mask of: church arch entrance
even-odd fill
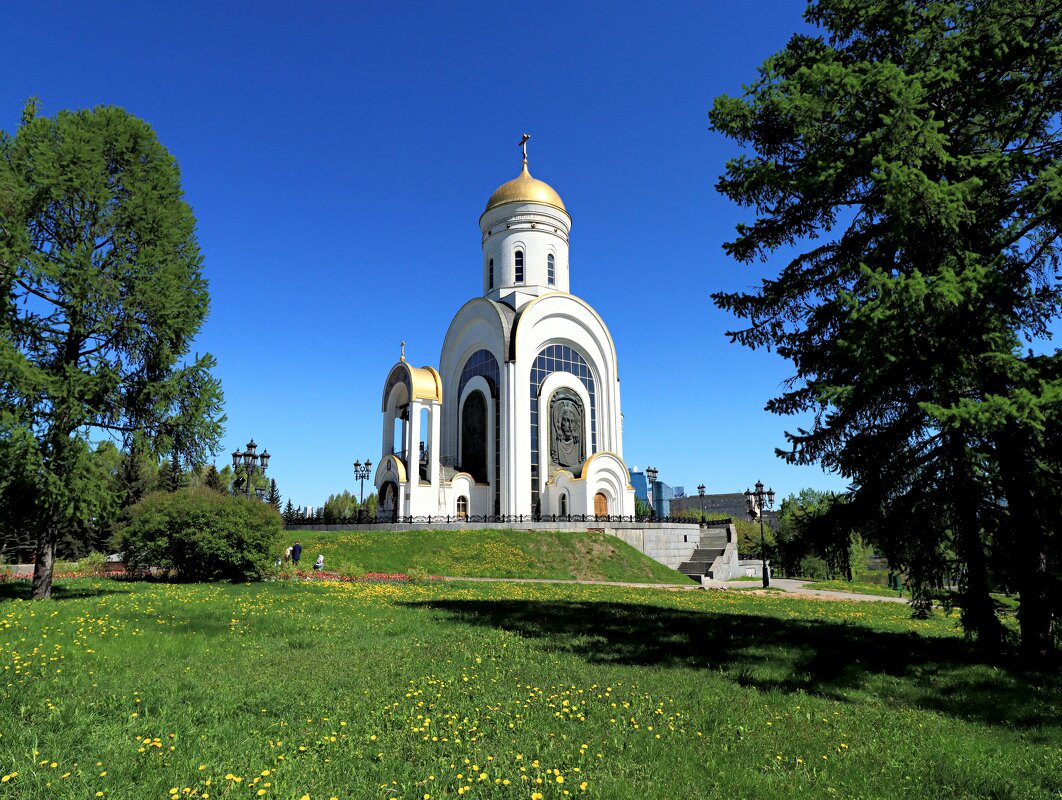
[[[594,514],[597,516],[608,516],[608,500],[606,495],[601,492],[595,493],[594,502]]]
[[[377,511],[377,519],[391,521],[396,520],[398,511],[397,505],[398,495],[398,489],[397,484],[392,481],[387,481],[380,487],[380,500]]]

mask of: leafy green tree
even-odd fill
[[[270,481],[258,468],[248,476],[247,468],[241,464],[231,471],[231,491],[235,494],[241,494],[256,498],[260,489],[264,495],[268,493]]]
[[[120,505],[121,492],[120,481],[122,455],[109,440],[93,448],[87,443],[83,443],[86,452],[80,453],[77,481],[89,490],[80,509],[81,516],[76,525],[67,528],[57,543],[57,557],[75,560],[93,551],[103,549],[113,533],[113,527]],[[38,517],[34,508],[24,501],[35,489],[39,476],[23,471],[34,462],[18,452],[15,440],[0,440],[0,555],[4,560],[19,563],[29,563],[35,553]],[[24,433],[21,444],[28,448],[34,447],[32,437]]]
[[[730,161],[717,189],[757,214],[724,249],[742,262],[764,260],[775,250],[797,254],[752,292],[716,293],[716,304],[749,322],[730,337],[751,348],[773,347],[796,368],[785,392],[766,405],[774,413],[807,415],[810,425],[787,435],[791,447],[778,453],[792,464],[817,463],[848,478],[853,487],[846,509],[858,518],[892,564],[905,569],[921,606],[958,571],[963,624],[983,644],[994,651],[1005,635],[988,592],[992,552],[1008,551],[1032,564],[1020,587],[1022,609],[1049,607],[1047,617],[1021,613],[1022,643],[1032,657],[1046,657],[1057,609],[1050,601],[1045,573],[1058,533],[1057,524],[1016,525],[1013,481],[1028,487],[1047,480],[1057,497],[1057,454],[1043,445],[1050,434],[1046,421],[1062,399],[1062,383],[1025,354],[1024,344],[1043,338],[1059,312],[1059,227],[1062,222],[1062,139],[1058,128],[1062,104],[1062,5],[1056,0],[972,0],[964,3],[821,0],[810,4],[805,16],[823,35],[798,35],[766,61],[742,97],[718,97],[709,115],[713,128],[745,146],[748,152]],[[1013,440],[1032,443],[1049,463],[1043,469],[1000,455]]]
[[[348,490],[344,490],[341,494],[332,494],[326,501],[322,510],[322,517],[325,524],[337,524],[356,519],[359,505],[357,497]]]
[[[776,543],[773,549],[773,557],[777,562],[779,572],[786,575],[833,579],[838,577],[853,580],[856,559],[863,554],[860,538],[848,513],[847,499],[844,495],[803,488],[798,495],[791,495],[783,500],[779,510]]]
[[[90,438],[105,432],[139,444],[153,455],[175,451],[189,463],[199,463],[217,444],[221,431],[221,390],[210,371],[214,359],[207,354],[186,362],[190,345],[207,314],[208,300],[191,208],[182,200],[178,167],[148,125],[118,108],[106,107],[41,117],[30,103],[15,134],[0,133],[0,436],[21,459],[19,474],[29,478],[24,499],[34,514],[37,533],[32,597],[50,597],[56,544],[64,534],[93,518],[111,499],[91,476]]]
[[[378,498],[376,493],[370,493],[370,494],[361,505],[362,518],[375,521],[377,513]]]
[[[269,485],[269,491],[267,495],[267,501],[276,511],[280,512],[281,498],[275,479],[271,479]]]
[[[270,506],[253,499],[223,495],[204,487],[152,493],[129,509],[127,521],[119,528],[116,544],[125,555],[126,564],[134,572],[155,568],[168,571],[185,580],[251,580],[266,574],[276,558],[282,527],[279,514]]]

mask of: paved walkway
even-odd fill
[[[647,583],[595,580],[557,579],[522,578],[467,577],[454,576],[430,576],[436,579],[447,581],[526,583],[566,584],[615,586],[639,588],[652,588],[679,591],[697,590],[703,588],[692,581],[688,584]]]
[[[568,584],[614,586],[638,588],[650,588],[677,591],[708,589],[749,592],[763,591],[759,588],[745,588],[750,584],[707,580],[702,586],[693,582],[686,584],[642,583],[625,581],[579,580],[525,578],[504,578],[441,576],[432,576],[445,581]],[[909,599],[892,596],[881,596],[813,589],[814,582],[790,579],[772,578],[771,587],[787,592],[830,599],[857,601],[877,601],[907,603]],[[33,573],[33,565],[11,565],[0,569],[5,570],[14,578],[31,578]]]
[[[687,584],[676,584],[621,582],[594,580],[575,580],[524,578],[501,578],[442,576],[432,576],[447,581],[536,583],[594,585],[618,586],[638,588],[652,588],[679,591],[697,590],[702,588],[709,589],[748,592],[763,592],[762,588],[739,588],[742,584],[720,581],[705,581],[703,586],[691,582]],[[771,589],[779,589],[786,592],[829,599],[859,601],[877,601],[907,603],[908,599],[902,597],[869,595],[854,593],[813,589],[814,582],[790,579],[772,578]]]
[[[771,578],[771,588],[806,595],[839,600],[876,601],[908,603],[908,598],[892,596],[871,595],[838,591],[813,589],[814,581],[778,578]],[[735,584],[721,581],[705,581],[705,588],[723,589],[735,590]],[[756,591],[749,589],[736,589],[740,591]]]

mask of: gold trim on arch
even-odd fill
[[[378,465],[378,470],[374,480],[374,485],[379,487],[380,481],[386,473],[393,471],[396,474],[399,484],[407,483],[407,474],[403,460],[398,456],[394,454],[388,454],[382,457]],[[393,459],[397,467],[393,470],[385,469],[388,459]]]
[[[388,371],[385,386],[390,379],[395,370],[400,368],[406,371],[411,393],[410,401],[421,399],[433,400],[442,405],[442,379],[438,371],[433,367],[428,366],[418,368],[410,366],[407,362],[399,361]],[[383,397],[381,411],[387,412],[388,397]]]
[[[598,451],[590,456],[584,463],[580,479],[583,480],[587,480],[590,463],[595,459],[603,455],[610,455],[617,459],[629,476],[629,470],[627,470],[624,460],[617,453],[610,451]],[[629,483],[626,485],[631,489]]]

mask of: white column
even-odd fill
[[[433,492],[433,496],[437,497],[440,483],[441,425],[442,405],[436,401],[431,401],[429,416],[431,431],[427,445],[429,449],[429,476]]]

